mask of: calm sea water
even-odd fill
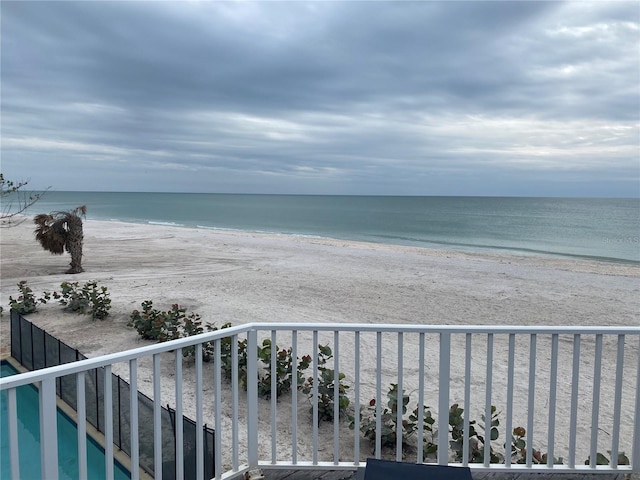
[[[70,209],[80,205],[88,205],[87,218],[94,219],[183,226],[187,227],[279,233],[467,251],[508,251],[519,254],[570,256],[615,261],[640,262],[640,199],[592,199],[558,198],[330,196],[152,193],[49,192],[29,210],[30,214]]]

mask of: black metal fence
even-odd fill
[[[11,311],[11,355],[26,368],[32,370],[68,363],[87,358],[76,349],[71,348],[35,325],[16,312]],[[112,373],[114,445],[130,456],[130,403],[131,389],[129,383]],[[153,413],[153,400],[141,393],[136,391],[138,397],[139,443],[140,466],[150,475],[154,476]],[[87,421],[99,431],[104,433],[104,367],[89,370],[85,376],[86,414]],[[162,455],[163,461],[162,478],[172,480],[176,478],[175,465],[175,437],[175,411],[169,408],[162,407],[161,423],[162,429]],[[183,415],[184,469],[184,478],[196,478],[196,423]],[[73,408],[77,409],[76,382],[75,374],[57,378],[57,393],[60,398]],[[206,478],[212,478],[214,474],[214,430],[205,426],[202,433],[204,448],[204,469]]]

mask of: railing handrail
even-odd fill
[[[245,324],[192,336],[146,346],[87,359],[45,368],[11,376],[0,379],[0,390],[3,390],[33,383],[48,378],[68,375],[135,359],[146,356],[169,352],[177,349],[195,345],[205,342],[238,334],[251,330],[250,324]]]
[[[325,323],[306,323],[302,324],[293,322],[269,323],[262,322],[245,324],[252,329],[261,330],[312,331],[343,331],[409,333],[438,333],[507,334],[511,333],[520,334],[580,334],[585,335],[608,334],[619,334],[628,335],[640,334],[640,326],[518,326],[502,325],[498,326],[484,325],[444,325],[388,324]]]
[[[523,335],[544,334],[551,335],[555,334],[570,335],[576,334],[585,335],[640,335],[640,326],[537,326],[441,325],[389,324],[324,323],[252,322],[178,339],[96,357],[32,371],[0,379],[0,391],[29,384],[53,377],[55,378],[160,353],[164,353],[218,339],[252,331],[320,331],[400,333],[467,334],[516,334]]]

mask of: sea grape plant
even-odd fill
[[[382,448],[390,448],[396,445],[398,433],[402,436],[402,440],[403,448],[407,446],[409,437],[415,432],[417,423],[403,419],[400,426],[398,423],[398,385],[392,383],[390,388],[387,393],[387,401],[386,406],[381,406],[380,411],[380,422],[381,426],[380,439]],[[374,398],[369,401],[368,405],[362,408],[360,414],[360,431],[374,448],[376,443],[377,427],[377,400]],[[406,414],[410,398],[403,389],[402,396],[402,406],[401,404],[402,415]],[[355,425],[354,418],[350,418],[350,428],[354,429]]]
[[[295,384],[296,390],[304,384],[304,372],[309,366],[311,361],[311,357],[307,355],[300,360],[297,364],[294,378],[293,366],[297,360],[292,357],[292,348],[284,349],[275,344],[275,349],[272,348],[272,343],[270,339],[265,339],[258,348],[258,359],[264,364],[264,374],[259,376],[258,387],[258,395],[264,398],[270,398],[272,393],[272,381],[273,377],[272,366],[272,356],[275,350],[275,372],[276,394],[278,396],[290,392]]]
[[[42,297],[36,298],[32,289],[28,286],[26,281],[22,280],[17,284],[20,294],[16,299],[9,297],[9,304],[11,309],[23,315],[35,312],[38,304],[46,304],[52,297],[57,300],[64,306],[65,310],[76,312],[82,314],[90,314],[93,320],[106,318],[111,307],[111,300],[107,287],[98,285],[96,281],[92,281],[86,282],[81,288],[77,282],[62,282],[60,286],[61,290],[60,293],[56,292],[50,293],[45,291]]]
[[[98,286],[97,281],[88,281],[80,288],[78,282],[61,282],[61,293],[53,292],[53,297],[59,301],[67,310],[83,314],[90,314],[93,320],[106,318],[111,307],[111,301],[107,286]]]
[[[43,296],[39,298],[36,298],[31,288],[27,285],[27,281],[23,280],[17,284],[20,295],[15,299],[10,296],[9,301],[10,310],[15,311],[20,314],[24,315],[36,312],[38,304],[46,304],[50,298],[50,294],[48,292],[44,292]]]
[[[313,389],[314,382],[317,382],[318,399],[318,421],[333,421],[334,417],[335,393],[335,382],[338,382],[338,408],[339,416],[346,414],[350,401],[346,393],[349,388],[343,381],[345,378],[345,374],[340,372],[336,373],[334,369],[331,369],[326,366],[327,362],[333,357],[331,348],[327,345],[318,345],[317,376],[309,376],[301,387],[302,392],[308,395],[311,402],[313,399]]]

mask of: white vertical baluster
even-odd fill
[[[618,335],[617,351],[616,372],[615,386],[613,424],[612,434],[611,463],[612,467],[617,468],[618,464],[619,446],[619,434],[621,414],[622,389],[624,358],[624,353],[625,335]]]
[[[312,429],[312,434],[313,450],[312,459],[314,466],[318,461],[318,424],[319,420],[318,403],[318,387],[319,379],[318,351],[319,347],[318,340],[318,331],[313,331],[313,366],[312,370],[313,372],[312,403],[313,412],[312,413],[313,424]]]
[[[11,472],[11,476],[12,480],[20,480],[19,449],[17,418],[17,410],[16,389],[12,388],[7,391],[7,404],[8,426],[10,452]],[[86,466],[86,454],[85,456],[85,468]]]
[[[277,438],[277,410],[276,406],[277,400],[277,366],[276,361],[278,353],[276,343],[277,342],[276,331],[272,329],[271,336],[271,356],[270,360],[271,376],[271,456],[271,460],[272,464],[275,464],[277,459],[277,450],[276,446]],[[292,359],[292,379],[295,378],[295,367],[296,361],[294,356]]]
[[[424,344],[425,336],[424,332],[420,332],[419,337],[418,383],[418,427],[417,446],[418,444],[417,453],[417,463],[424,463],[424,450],[422,447],[424,444],[424,395],[425,355],[425,348]]]
[[[130,412],[130,420],[131,468],[131,480],[139,480],[139,430],[138,407],[137,374],[137,359],[131,359],[129,362],[130,396],[130,404],[129,408]]]
[[[549,406],[548,432],[547,447],[547,467],[553,467],[554,461],[555,431],[555,425],[557,390],[558,349],[558,344],[559,338],[558,334],[553,334],[552,339],[551,363],[550,367]]]
[[[184,476],[184,455],[183,451],[184,441],[183,430],[184,432],[183,421],[183,410],[182,387],[183,382],[182,371],[182,349],[178,348],[175,352],[175,432],[176,454],[176,461],[175,465],[176,471],[176,480],[183,480]]]
[[[106,480],[112,480],[114,476],[113,437],[113,407],[112,372],[111,364],[104,367],[104,414],[105,458],[105,476]]]
[[[238,355],[238,336],[234,335],[231,340],[231,357],[233,360],[231,363],[231,443],[233,447],[231,450],[231,467],[234,472],[238,469],[238,392],[239,386],[238,377],[239,371],[238,364],[239,360]],[[222,391],[218,391],[218,387],[216,384],[216,408],[223,402],[218,402],[218,395],[222,395]],[[218,380],[216,377],[216,383]]]
[[[528,396],[527,430],[526,451],[526,466],[531,467],[533,460],[533,436],[534,422],[535,400],[535,385],[536,363],[536,349],[537,339],[536,334],[531,334],[530,339],[529,377]]]
[[[334,386],[333,394],[334,392],[334,410],[333,412],[334,416],[333,420],[334,434],[333,442],[334,450],[334,464],[337,465],[339,461],[339,425],[340,405],[339,387],[340,383],[339,374],[339,333],[336,329],[334,332]]]
[[[294,374],[296,379],[296,383],[294,388],[292,388],[292,423],[291,427],[292,435],[292,463],[297,465],[297,411],[298,389],[297,370]],[[292,358],[296,363],[297,367],[297,339],[298,341],[297,331],[293,330],[292,333]]]
[[[637,356],[638,366],[637,364],[636,383],[635,387],[636,389],[636,393],[634,415],[634,423],[632,449],[632,468],[634,472],[640,471],[640,353]],[[640,351],[640,335],[638,349]]]
[[[570,468],[575,468],[576,445],[577,435],[578,394],[579,390],[579,378],[580,356],[581,337],[580,334],[575,334],[573,341],[572,383],[571,392],[570,422],[569,429],[569,451],[568,464]]]
[[[397,381],[398,385],[397,402],[397,414],[396,423],[397,427],[396,436],[396,461],[401,461],[402,457],[403,423],[402,424],[403,408],[403,333],[398,331],[397,346],[397,353],[398,357],[397,364]]]
[[[39,402],[40,420],[41,458],[42,478],[49,480],[58,480],[59,476],[58,469],[57,419],[56,388],[56,379],[53,377],[49,377],[41,381]]]
[[[355,374],[354,383],[354,449],[354,461],[355,465],[359,465],[360,451],[360,332],[356,330],[354,341],[355,358],[354,361]]]
[[[382,332],[377,332],[376,358],[377,363],[376,370],[376,400],[375,404],[376,420],[376,429],[375,452],[375,458],[381,458],[381,433],[382,429],[381,416],[381,410],[382,398],[381,387],[382,365]]]
[[[214,410],[214,428],[216,432],[220,432],[220,435],[216,435],[214,440],[215,474],[216,478],[220,478],[222,474],[222,445],[221,441],[222,435],[221,419],[222,401],[221,381],[222,373],[222,339],[219,338],[214,341],[214,366],[213,377],[214,399],[215,403]],[[238,470],[238,409],[237,405],[238,399],[238,340],[237,335],[231,336],[232,374],[232,445],[232,469]]]
[[[203,345],[200,343],[196,345],[195,358],[195,375],[196,387],[195,391],[196,401],[196,476],[197,480],[204,480],[204,453],[203,436],[202,434],[204,425],[203,422],[203,373],[202,369],[203,355]],[[219,431],[215,432],[216,438],[220,435]]]
[[[603,338],[602,334],[597,334],[596,337],[595,350],[593,386],[592,411],[591,438],[590,459],[590,467],[595,468],[597,464],[598,423],[599,415],[600,392],[601,384],[602,343]]]
[[[505,443],[505,464],[508,468],[511,464],[511,447],[513,432],[513,409],[514,387],[515,334],[509,334],[508,341],[508,362],[507,385],[506,414],[506,424],[505,428],[507,441]]]
[[[469,438],[470,422],[470,399],[471,377],[472,342],[472,334],[468,333],[466,335],[465,350],[465,381],[463,423],[463,449],[463,460],[462,462],[464,466],[468,466],[469,456],[469,441],[465,439]]]
[[[248,462],[250,468],[258,468],[258,452],[258,381],[257,364],[258,360],[257,355],[257,330],[250,330],[247,334],[247,346],[248,350],[247,355],[247,402],[248,416],[247,420],[248,424]]]
[[[486,369],[485,392],[485,437],[484,460],[484,466],[490,466],[490,456],[491,450],[490,446],[491,442],[492,418],[492,381],[493,359],[493,352],[494,336],[490,333],[487,337],[487,348]]]
[[[160,354],[153,354],[153,411],[154,433],[154,478],[160,480],[162,477],[162,439],[161,410],[162,405],[161,400],[161,381],[160,358]]]
[[[86,418],[86,406],[85,383],[85,371],[76,374],[76,394],[77,427],[78,445],[78,466],[79,478],[88,478],[87,469]]]
[[[438,420],[438,464],[444,465],[448,464],[448,434],[449,426],[448,422],[449,400],[450,366],[451,342],[451,333],[440,333],[440,340],[439,365],[440,370],[439,375]]]

